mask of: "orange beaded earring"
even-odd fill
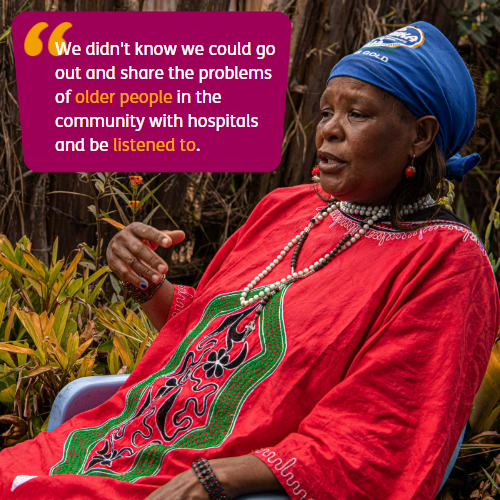
[[[405,174],[407,178],[411,178],[412,177],[416,174],[416,170],[414,166],[414,163],[415,155],[414,153],[412,161],[410,166],[408,166],[405,170]]]

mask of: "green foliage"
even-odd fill
[[[500,0],[488,0],[484,1],[478,0],[467,0],[464,10],[455,9],[449,12],[453,17],[457,18],[458,34],[461,37],[470,37],[477,43],[484,46],[488,41],[487,39],[493,35],[493,31],[500,31]]]
[[[111,374],[122,373],[131,373],[137,364],[142,358],[146,350],[151,344],[156,337],[157,333],[147,318],[142,312],[138,314],[131,310],[126,308],[124,302],[116,302],[110,306],[99,309],[96,313],[98,323],[111,332],[114,332],[113,343],[110,347],[110,356],[108,356],[108,367]],[[120,359],[122,364],[122,369],[118,368],[118,359]]]
[[[489,214],[488,222],[483,241],[492,267],[495,274],[500,271],[500,256],[496,256],[491,250],[491,239],[493,235],[492,231],[500,229],[500,214],[497,208],[500,201],[500,177],[498,177],[496,183],[496,198]],[[477,235],[478,233],[478,228],[476,222],[473,220],[471,221],[463,196],[459,195],[457,202],[457,207],[456,212],[458,217],[462,219]],[[448,207],[449,209],[454,197],[454,189],[452,184],[447,180],[449,188],[448,195],[440,199],[439,203]]]
[[[496,183],[496,197],[494,205],[490,212],[489,217],[489,222],[486,230],[485,237],[485,247],[489,257],[492,266],[495,273],[499,270],[500,266],[500,256],[496,257],[493,252],[490,252],[490,243],[491,233],[493,228],[498,230],[500,227],[500,214],[497,210],[497,207],[500,200],[500,176]]]
[[[471,222],[470,218],[465,202],[464,197],[460,194],[457,200],[457,204],[456,215],[462,220],[470,227],[471,227]]]
[[[442,197],[438,200],[438,204],[442,205],[446,208],[450,210],[452,210],[451,204],[452,206],[455,196],[454,187],[453,183],[446,179],[443,180],[446,184],[447,191],[447,195],[444,197]]]
[[[492,477],[487,471],[485,468],[482,469],[488,479],[497,492],[500,492],[500,488],[496,483]],[[500,474],[500,472],[498,468],[498,466],[495,462],[495,466],[497,474]]]
[[[81,245],[72,259],[58,259],[58,240],[53,244],[52,259],[48,267],[32,254],[30,241],[24,236],[14,248],[6,238],[0,235],[0,412],[14,412],[8,419],[17,418],[15,431],[8,430],[6,444],[12,444],[27,437],[33,437],[47,425],[50,408],[59,391],[71,381],[77,378],[106,373],[131,373],[157,334],[146,318],[128,309],[123,302],[116,302],[109,307],[103,307],[102,287],[109,273],[108,267],[102,267],[94,272],[82,259],[84,252],[92,252],[87,245]]]

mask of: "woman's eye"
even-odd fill
[[[323,118],[327,118],[331,116],[332,115],[332,111],[330,110],[325,110],[321,112],[321,114]]]
[[[357,111],[353,110],[350,112],[350,116],[354,118],[364,118],[364,115]]]

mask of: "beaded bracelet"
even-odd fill
[[[227,500],[226,494],[220,483],[214,473],[207,459],[206,458],[202,458],[190,464],[191,465],[202,485],[207,492],[210,500]]]
[[[127,282],[120,281],[129,294],[134,300],[136,302],[140,304],[144,303],[151,299],[162,285],[166,278],[166,276],[162,274],[162,278],[157,284],[144,277],[148,282],[148,288],[145,290],[138,289],[134,284]],[[138,275],[142,277],[144,276]]]

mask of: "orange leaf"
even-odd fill
[[[121,223],[110,218],[103,218],[101,220],[106,222],[117,228],[121,230],[122,229],[126,226],[125,225]]]

